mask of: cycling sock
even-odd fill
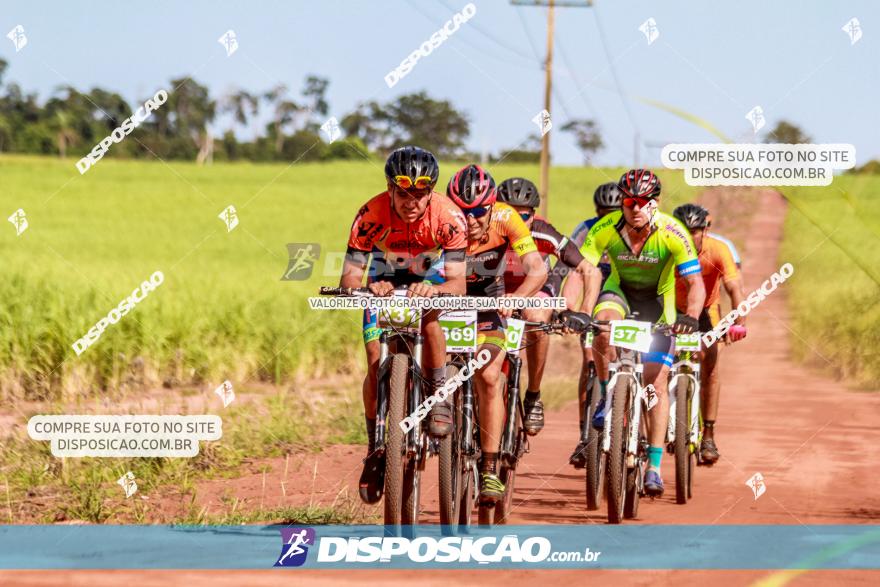
[[[376,420],[375,418],[371,419],[365,416],[366,428],[368,440],[368,453],[372,453],[375,449],[375,440]]]
[[[487,473],[496,474],[496,465],[498,454],[497,452],[482,452],[482,458],[480,466],[480,471]]]
[[[599,381],[600,387],[600,396],[603,400],[606,397],[608,380],[601,380]]]
[[[714,428],[715,420],[704,420],[704,426],[703,437],[707,439],[713,439],[714,435]]]
[[[525,395],[525,403],[529,403],[533,404],[540,399],[540,390],[536,391],[527,391]]]
[[[445,375],[446,369],[444,366],[439,368],[433,368],[427,369],[428,374],[428,378],[432,388],[432,392],[442,388],[444,386],[446,377]]]
[[[659,471],[663,454],[663,448],[661,447],[649,446],[648,451],[648,455],[650,463],[650,467],[655,469]]]

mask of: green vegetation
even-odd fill
[[[820,368],[833,369],[836,375],[876,388],[880,379],[880,302],[880,263],[872,250],[880,243],[880,220],[874,212],[880,201],[880,178],[869,175],[844,175],[835,178],[833,185],[826,188],[783,188],[790,203],[785,228],[785,237],[780,260],[792,262],[795,271],[785,288],[789,295],[793,334],[792,343],[799,358]]]
[[[356,312],[310,311],[306,301],[321,285],[336,284],[351,221],[362,202],[385,188],[381,166],[361,161],[287,165],[217,164],[210,166],[176,163],[103,160],[81,177],[70,160],[8,156],[0,158],[0,186],[5,210],[25,209],[30,226],[19,238],[10,227],[0,233],[5,278],[0,289],[0,399],[25,396],[31,399],[81,396],[85,392],[123,391],[161,385],[216,385],[225,379],[279,382],[360,368],[360,315]],[[592,213],[592,192],[596,184],[619,177],[621,170],[559,168],[552,170],[550,217],[564,232]],[[163,283],[78,357],[70,346],[156,270],[164,272]],[[317,242],[323,253],[308,281],[280,281],[288,265],[286,242]],[[664,210],[693,195],[695,190],[684,185],[679,174],[661,173],[668,196]],[[537,165],[503,165],[489,168],[501,179],[514,174],[537,178]],[[218,216],[230,203],[236,206],[240,224],[229,233]],[[455,167],[442,165],[445,178]]]

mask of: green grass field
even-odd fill
[[[829,188],[786,188],[782,190],[790,202],[785,229],[786,238],[780,256],[794,265],[795,273],[785,286],[791,303],[792,329],[795,333],[791,339],[799,358],[822,369],[831,370],[838,376],[874,388],[880,387],[880,304],[880,262],[874,250],[880,243],[880,220],[874,208],[880,204],[880,175],[848,175],[837,177]]]
[[[18,238],[10,224],[0,234],[4,278],[0,287],[0,380],[4,397],[71,397],[87,391],[128,389],[161,384],[218,384],[225,379],[283,381],[295,376],[310,377],[360,366],[360,315],[355,312],[311,312],[304,299],[322,285],[336,285],[340,266],[324,267],[326,254],[344,251],[350,223],[360,205],[385,187],[380,162],[279,165],[223,164],[201,167],[193,164],[104,160],[81,177],[70,159],[0,157],[0,191],[6,216],[23,207],[30,227]],[[592,191],[598,183],[618,178],[622,170],[560,168],[552,170],[550,218],[564,232],[592,213]],[[165,282],[78,357],[70,346],[156,270],[164,272]],[[323,255],[309,281],[280,281],[288,262],[286,242],[318,242]],[[661,172],[667,196],[665,210],[695,194],[674,172]],[[490,169],[500,179],[520,174],[537,180],[537,166],[509,165]],[[229,203],[235,205],[241,223],[230,233],[218,216]],[[456,167],[443,164],[441,184]]]

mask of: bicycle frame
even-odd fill
[[[411,384],[407,401],[408,408],[410,412],[422,402],[421,363],[421,358],[424,339],[423,335],[417,332],[404,331],[396,332],[385,330],[380,337],[380,351],[377,387],[376,447],[380,450],[385,451],[386,431],[386,421],[388,406],[388,379],[390,366],[391,346],[395,344],[402,345],[406,348],[412,348],[410,368],[410,378]],[[406,434],[405,453],[419,462],[420,470],[425,468],[422,448],[426,443],[421,425],[414,427]]]
[[[632,466],[632,462],[638,450],[639,427],[642,414],[642,402],[644,394],[644,389],[642,385],[643,367],[638,352],[617,347],[618,360],[609,363],[609,381],[607,385],[606,412],[602,443],[602,450],[606,453],[610,451],[612,418],[611,417],[611,407],[613,403],[613,394],[618,378],[623,377],[631,378],[634,385],[629,388],[635,391],[630,399],[630,419],[632,423],[630,436],[627,440],[627,466]]]

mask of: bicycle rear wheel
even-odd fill
[[[608,520],[612,524],[619,524],[623,518],[625,502],[627,477],[626,458],[626,424],[628,420],[627,407],[631,382],[630,376],[619,376],[613,390],[611,422],[611,439],[609,454],[607,460],[606,489]]]
[[[387,427],[384,502],[384,524],[398,529],[402,522],[403,490],[406,463],[405,448],[405,435],[399,425],[406,415],[409,367],[410,357],[404,354],[393,354],[391,359],[390,379],[388,389],[389,396],[388,407],[388,423]]]

